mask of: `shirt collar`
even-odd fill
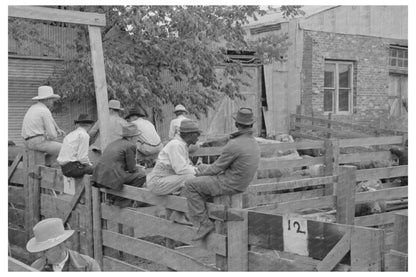
[[[63,261],[58,264],[53,264],[52,267],[53,265],[53,270],[56,271],[62,271],[63,268],[65,264],[69,258],[68,250],[67,252],[66,250],[66,255]]]
[[[252,135],[253,133],[253,132],[252,128],[248,128],[250,129],[245,129],[235,132],[231,134],[230,135],[230,139],[236,138],[236,137],[244,135]]]

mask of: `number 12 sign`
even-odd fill
[[[309,255],[308,250],[308,244],[307,237],[308,239],[307,226],[307,220],[303,218],[289,215],[283,215],[283,237],[284,251],[301,255],[307,256]]]

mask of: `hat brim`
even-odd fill
[[[145,117],[147,116],[141,113],[132,113],[130,114],[129,114],[123,118],[127,119],[132,116],[136,115],[137,116],[141,116]]]
[[[244,122],[240,121],[236,118],[236,115],[233,115],[232,118],[238,123],[244,125],[250,125],[254,123],[255,121],[256,123],[256,118],[254,118],[254,116],[252,120],[248,122]]]
[[[60,97],[60,96],[56,94],[51,94],[53,95],[46,96],[40,97],[42,96],[37,96],[32,98],[32,100],[36,100],[51,99],[59,99]]]
[[[199,130],[195,130],[183,131],[179,130],[180,133],[197,133],[201,134],[204,132],[202,130],[198,129]]]
[[[26,246],[26,248],[29,252],[34,253],[44,251],[58,245],[59,244],[63,242],[73,235],[74,231],[75,230],[65,230],[63,234],[60,236],[52,240],[48,240],[43,242],[37,242],[35,237],[29,240]]]
[[[141,132],[139,130],[138,132],[134,134],[130,134],[128,135],[122,134],[123,137],[132,137],[140,135]]]
[[[180,112],[184,112],[188,113],[188,111],[186,110],[175,110],[174,113]]]
[[[117,110],[120,111],[124,111],[124,108],[121,108],[109,107],[109,109]]]
[[[88,123],[86,124],[90,123],[92,124],[93,122],[94,124],[94,120],[74,120],[74,122],[75,124],[80,123]]]

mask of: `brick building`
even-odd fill
[[[324,116],[330,113],[337,120],[349,122],[359,122],[382,127],[399,124],[402,129],[407,129],[407,112],[402,103],[407,101],[408,38],[408,15],[407,6],[305,6],[301,8],[307,13],[304,17],[290,20],[283,19],[279,13],[267,16],[259,22],[253,22],[248,29],[249,38],[254,39],[262,36],[288,34],[290,44],[285,63],[265,65],[264,70],[266,86],[271,92],[266,93],[271,119],[277,123],[274,130],[268,127],[268,133],[288,131],[289,115],[296,112],[296,107],[302,104],[305,115]]]

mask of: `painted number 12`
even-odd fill
[[[301,227],[299,222],[298,221],[294,221],[293,223],[293,227],[296,228],[297,226],[296,233],[300,233],[305,234],[306,232],[301,230]],[[288,229],[290,232],[291,228],[291,221],[289,218],[288,223]]]

